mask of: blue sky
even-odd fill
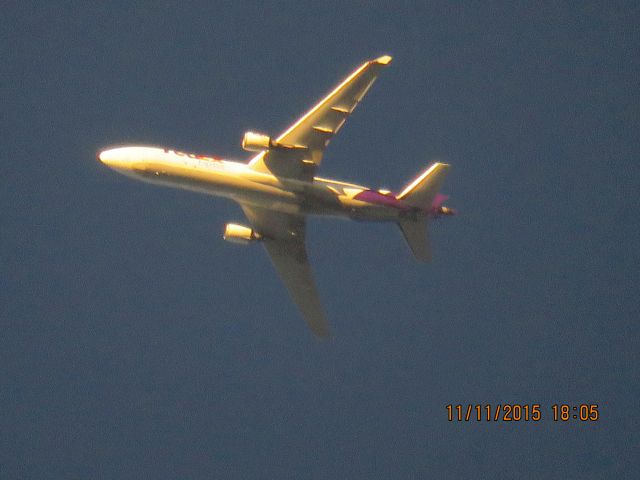
[[[632,3],[553,4],[366,2],[137,2],[9,2],[0,20],[2,68],[2,174],[0,178],[0,423],[0,478],[458,478],[463,477],[636,478],[638,473],[638,235],[638,6]],[[150,186],[117,175],[95,160],[96,151],[119,144],[151,144],[242,160],[249,157],[238,145],[245,130],[279,133],[364,60],[385,54],[395,57],[325,154],[321,175],[396,190],[435,159],[453,164],[444,189],[461,215],[432,224],[433,264],[415,264],[395,226],[311,219],[308,230],[308,248],[334,337],[321,343],[308,332],[260,246],[243,248],[221,240],[223,224],[244,219],[239,208],[228,201]],[[541,422],[447,422],[445,404],[541,404]],[[553,422],[552,404],[599,404],[599,422]]]

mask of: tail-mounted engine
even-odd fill
[[[241,244],[245,245],[253,241],[261,240],[262,236],[248,227],[241,225],[235,224],[229,223],[231,224],[226,224],[225,229],[223,236],[224,240],[234,243]]]
[[[456,215],[457,213],[458,212],[454,209],[444,206],[440,206],[437,211],[438,216],[439,215]]]
[[[281,144],[274,140],[270,136],[263,134],[249,131],[244,134],[241,145],[244,150],[254,152],[277,149],[282,150],[307,150],[307,146]]]

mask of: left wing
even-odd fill
[[[327,96],[297,121],[276,139],[276,144],[295,148],[278,148],[262,151],[248,163],[253,169],[278,176],[311,180],[315,169],[320,165],[324,151],[332,138],[339,130],[376,79],[381,69],[391,63],[392,57],[386,55],[365,63],[358,68]]]
[[[264,245],[280,277],[313,333],[320,337],[329,337],[329,332],[324,311],[322,307],[312,275],[305,247],[305,217],[241,204],[243,211],[257,232],[262,235]]]

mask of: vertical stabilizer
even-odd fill
[[[404,219],[399,221],[398,224],[409,247],[417,260],[424,262],[429,262],[431,259],[431,251],[428,234],[426,218],[420,218],[416,220]]]

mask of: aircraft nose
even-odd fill
[[[102,151],[98,153],[98,159],[104,164],[111,168],[124,173],[126,171],[131,169],[134,162],[139,160],[136,156],[136,152],[130,148],[122,147],[120,148],[115,148]]]
[[[103,163],[108,166],[115,166],[117,163],[122,161],[121,155],[119,154],[118,149],[110,149],[99,152],[97,156],[99,160]]]

